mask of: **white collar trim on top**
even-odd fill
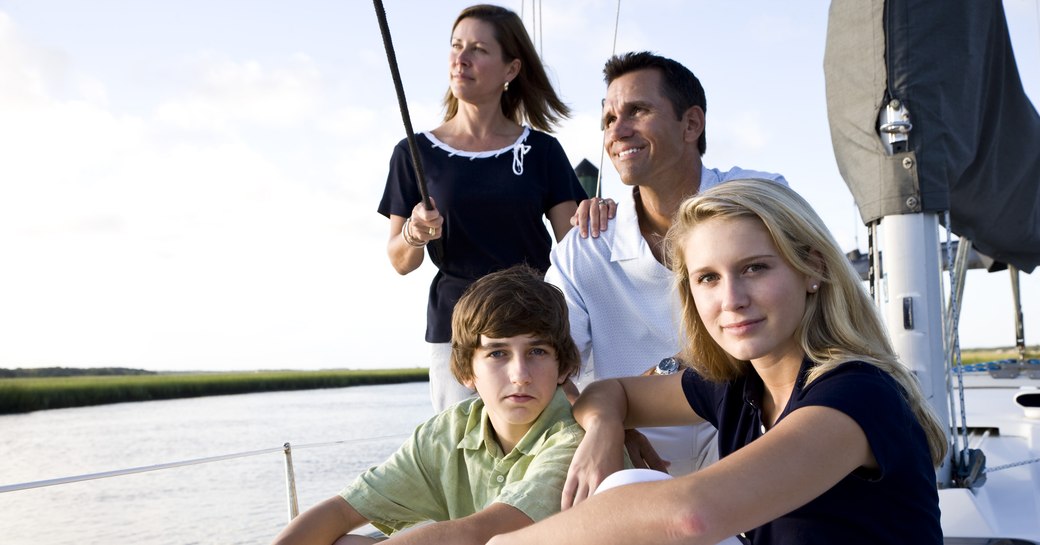
[[[430,132],[426,131],[421,133],[433,143],[433,147],[441,149],[449,153],[449,156],[457,156],[475,159],[497,157],[505,153],[512,151],[514,156],[513,167],[514,174],[519,176],[523,174],[523,161],[524,157],[532,147],[523,143],[530,134],[530,128],[525,126],[523,132],[512,145],[497,150],[493,150],[476,152],[458,150],[448,145],[441,141]]]

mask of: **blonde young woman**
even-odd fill
[[[493,545],[537,544],[553,541],[575,544],[652,543],[710,544],[740,533],[750,544],[815,544],[942,543],[934,467],[942,462],[947,447],[945,436],[913,376],[896,359],[872,302],[822,221],[802,198],[786,187],[767,182],[740,180],[718,186],[683,203],[666,238],[681,300],[686,346],[681,356],[693,369],[663,377],[639,377],[597,382],[584,391],[575,406],[575,417],[587,433],[573,460],[564,494],[564,506],[578,505],[527,529],[494,539]],[[707,420],[718,429],[720,462],[678,479],[632,485],[588,497],[605,476],[619,469],[624,429],[639,426],[690,424]]]
[[[555,93],[520,18],[514,12],[498,6],[476,5],[461,11],[452,28],[449,59],[450,86],[445,98],[446,112],[442,126],[416,136],[434,209],[427,211],[421,203],[407,142],[398,143],[392,156],[386,188],[378,210],[391,220],[387,252],[394,269],[406,275],[423,264],[428,242],[437,241],[438,250],[429,253],[438,270],[429,290],[426,339],[431,346],[430,378],[432,403],[438,412],[473,393],[452,378],[449,367],[452,309],[469,284],[490,272],[525,263],[545,273],[552,240],[542,219],[548,218],[557,241],[570,229],[569,220],[585,195],[559,142],[546,133],[570,112]]]

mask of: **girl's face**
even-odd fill
[[[728,353],[736,359],[750,361],[756,366],[783,363],[800,364],[804,354],[795,334],[805,310],[807,293],[812,291],[813,279],[795,270],[783,259],[762,222],[756,218],[713,218],[693,228],[683,242],[685,262],[689,275],[689,287],[699,315],[711,337]]]
[[[495,37],[493,25],[476,18],[468,17],[458,23],[452,33],[451,50],[449,57],[450,79],[450,87],[455,97],[461,101],[473,103],[488,99],[499,100],[504,84],[516,77],[521,62],[517,59],[510,61],[503,60],[503,50]]]

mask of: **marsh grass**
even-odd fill
[[[258,392],[342,387],[362,385],[428,381],[428,370],[424,368],[409,369],[307,371],[275,371],[114,376],[96,376],[29,378],[0,378],[0,414],[135,401],[143,401]]]
[[[136,401],[143,401],[273,391],[347,387],[347,386],[428,381],[428,371],[424,368],[368,370],[292,371],[269,371],[213,373],[86,376],[31,378],[0,378],[0,414],[20,413],[40,410]],[[962,363],[971,364],[1018,357],[1017,350],[1010,348],[962,349]],[[1026,358],[1040,358],[1040,345],[1027,346]]]

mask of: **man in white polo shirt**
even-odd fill
[[[576,216],[589,218],[588,222],[574,220],[578,225],[554,248],[546,280],[562,288],[568,302],[572,336],[582,355],[582,368],[576,384],[581,389],[592,380],[637,375],[660,363],[657,372],[674,372],[675,361],[670,358],[680,350],[678,300],[674,293],[672,272],[664,264],[663,238],[681,201],[699,191],[732,179],[755,178],[787,184],[781,175],[735,169],[724,172],[702,166],[701,158],[706,148],[704,90],[695,75],[677,61],[645,52],[617,55],[606,62],[604,73],[608,88],[603,108],[604,146],[623,183],[633,188],[617,202],[616,217],[608,229],[607,218],[612,206],[609,200],[585,201]],[[639,430],[652,442],[653,450],[638,446],[639,434],[630,437],[629,453],[635,466],[666,469],[673,475],[682,475],[718,460],[715,430],[709,423],[703,425]]]

